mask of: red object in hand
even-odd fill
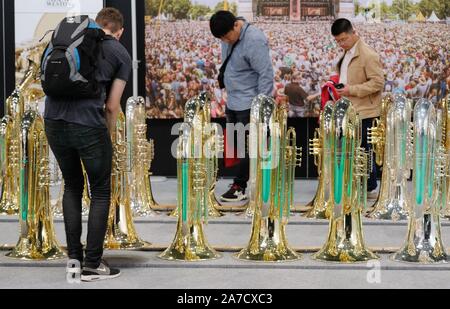
[[[321,97],[321,109],[324,109],[323,108],[328,101],[332,101],[335,102],[340,99],[340,96],[335,87],[339,82],[339,77],[337,74],[331,76],[329,81],[328,81],[322,86]]]
[[[224,164],[227,169],[236,165],[241,161],[239,160],[241,159],[237,158],[237,150],[234,146],[234,144],[229,145],[227,139],[227,134],[226,129],[223,130],[224,138]],[[229,152],[233,153],[232,157],[227,157],[227,152]]]

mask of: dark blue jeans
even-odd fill
[[[45,129],[49,144],[56,158],[63,175],[64,183],[63,210],[68,252],[69,258],[83,262],[83,250],[81,242],[82,226],[82,196],[84,188],[84,180],[81,162],[82,161],[87,173],[90,186],[91,200],[89,211],[87,241],[84,262],[85,266],[95,268],[99,266],[103,253],[103,245],[106,232],[110,203],[111,185],[112,149],[111,139],[107,128],[94,128],[61,121],[45,120]]]
[[[238,171],[236,176],[233,183],[238,185],[244,189],[247,187],[247,183],[249,179],[249,157],[248,152],[249,151],[245,150],[245,157],[240,159],[239,163],[235,167]],[[227,123],[237,124],[238,123],[242,123],[245,127],[250,121],[250,110],[238,111],[234,111],[227,108],[226,111],[226,117]],[[237,142],[240,137],[235,135],[234,139],[235,143],[234,147],[237,149]],[[245,143],[247,143],[248,132],[246,132]]]
[[[367,143],[367,134],[368,128],[372,127],[373,119],[376,119],[374,118],[368,118],[362,120],[362,138],[361,147],[364,147],[369,153],[369,161],[372,162],[372,166],[369,166],[369,176],[367,185],[367,189],[368,191],[372,191],[376,189],[377,187],[377,169],[375,161],[374,154],[372,150],[373,149],[372,144]]]

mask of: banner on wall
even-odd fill
[[[15,36],[16,58],[16,81],[20,80],[23,72],[27,69],[28,65],[27,57],[40,62],[40,55],[51,37],[51,32],[46,36],[42,42],[38,42],[49,31],[55,29],[56,25],[66,16],[81,15],[88,15],[94,19],[96,15],[103,7],[104,0],[35,0],[31,1],[27,0],[15,0]]]
[[[211,117],[224,117],[227,98],[226,91],[221,91],[217,82],[217,77],[221,62],[221,42],[211,35],[208,21],[213,12],[223,8],[222,0],[187,0],[196,9],[175,11],[171,6],[155,6],[155,0],[146,0],[146,72],[147,114],[148,118],[182,118],[186,101],[202,91],[211,93]],[[296,1],[282,0],[283,7],[270,7],[267,1],[252,1],[251,7],[248,0],[237,0],[237,4],[230,0],[228,6],[233,13],[245,12],[246,16],[253,14],[252,25],[263,31],[269,42],[274,72],[274,90],[273,95],[277,102],[289,102],[288,117],[317,117],[320,112],[322,87],[336,74],[336,64],[345,54],[331,34],[331,24],[335,18],[346,12],[353,16],[354,5],[352,0],[341,0],[338,5],[332,0],[316,0],[313,5],[300,1],[300,16],[290,15],[291,7]],[[384,72],[385,80],[382,90],[383,94],[392,93],[402,93],[411,99],[427,98],[435,103],[450,93],[450,46],[448,42],[450,27],[444,23],[397,23],[387,20],[376,23],[353,23],[358,34],[380,57]],[[181,5],[186,1],[172,0]]]

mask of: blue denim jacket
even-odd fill
[[[227,108],[236,111],[240,111],[250,109],[253,98],[259,94],[272,95],[274,75],[270,53],[267,39],[262,31],[246,22],[241,29],[240,42],[236,46],[227,65],[224,76],[224,81],[227,94]],[[222,59],[226,59],[233,45],[222,43]]]

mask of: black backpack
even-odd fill
[[[98,63],[99,53],[103,53],[101,42],[107,37],[104,32],[95,22],[86,15],[81,16],[69,17],[64,18],[55,29],[50,42],[43,53],[41,61],[41,81],[43,90],[47,96],[58,98],[99,98],[103,91],[95,77]]]

